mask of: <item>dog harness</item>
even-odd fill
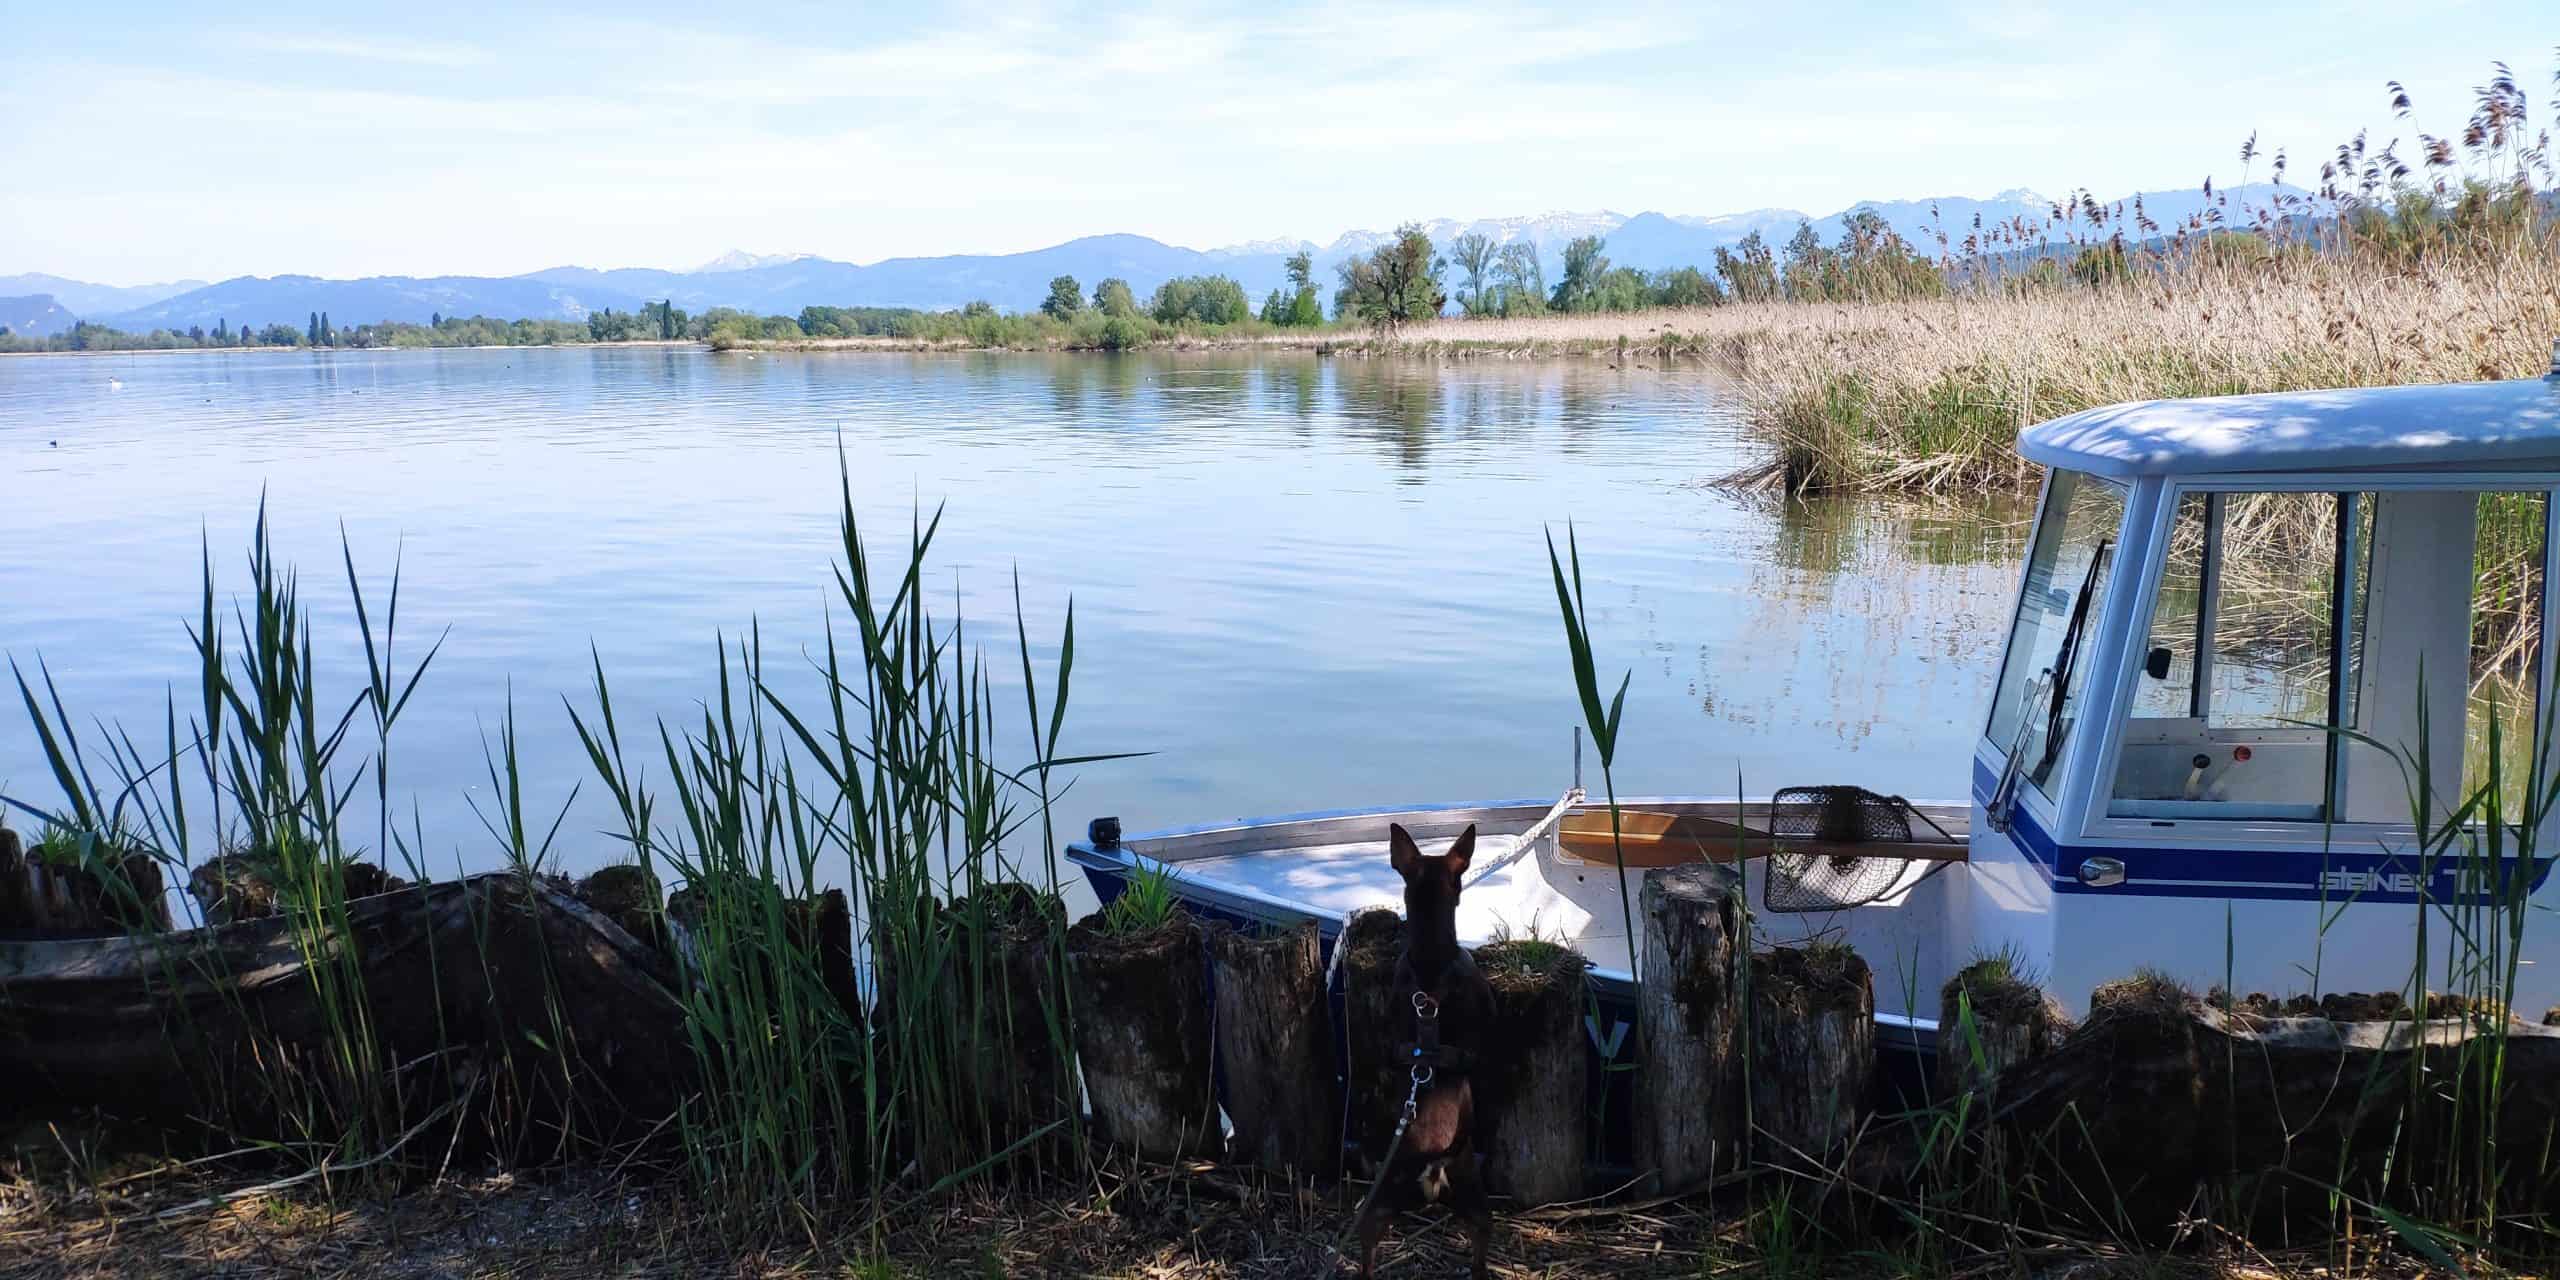
[[[1365,1215],[1384,1183],[1384,1174],[1398,1155],[1407,1132],[1418,1112],[1419,1093],[1433,1081],[1442,1055],[1439,1039],[1440,1002],[1427,991],[1415,990],[1411,998],[1416,1020],[1415,1045],[1411,1055],[1408,1095],[1402,1105],[1389,1147],[1379,1166],[1379,1177],[1373,1179],[1357,1211]]]

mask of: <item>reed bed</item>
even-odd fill
[[[2544,373],[2560,326],[2560,255],[2538,237],[2491,251],[2399,262],[2353,253],[2288,253],[2242,264],[2202,253],[2103,287],[1959,291],[1939,301],[1862,304],[1749,303],[1708,313],[1697,331],[1732,371],[1748,422],[1771,443],[1775,458],[1756,476],[1795,489],[1951,491],[2026,484],[2036,471],[2012,452],[2017,433],[2026,426],[2082,409],[2149,399],[2520,377]]]
[[[1058,757],[1074,651],[1071,612],[1053,671],[1037,670],[1026,629],[998,633],[1025,686],[1029,752],[1000,766],[992,661],[957,617],[936,614],[923,576],[937,524],[918,521],[896,561],[876,565],[845,499],[835,611],[816,671],[769,677],[757,629],[722,641],[700,718],[627,732],[599,663],[590,704],[566,713],[619,817],[629,883],[647,887],[618,913],[637,937],[668,942],[681,960],[674,984],[697,1085],[665,1134],[706,1221],[747,1234],[802,1231],[843,1202],[883,1211],[896,1199],[951,1190],[1060,1152],[1074,1167],[1078,1113],[1050,795],[1051,771],[1111,757]],[[533,1163],[596,1154],[581,1117],[579,1017],[548,968],[493,958],[492,921],[478,923],[479,968],[529,990],[535,1013],[496,1050],[451,1041],[394,1051],[425,1009],[441,1020],[448,975],[430,972],[427,990],[377,990],[348,903],[368,893],[428,888],[424,835],[395,826],[391,736],[436,653],[397,654],[398,588],[369,601],[349,550],[346,580],[368,667],[353,698],[328,703],[298,578],[270,546],[262,508],[250,549],[247,593],[226,604],[208,549],[195,636],[199,687],[190,707],[173,695],[154,736],[102,724],[84,731],[42,667],[16,669],[18,692],[61,799],[0,798],[43,824],[36,856],[95,879],[109,905],[153,930],[172,924],[132,868],[202,871],[184,924],[203,924],[254,872],[261,901],[283,919],[319,1028],[295,1040],[265,1039],[252,981],[214,973],[249,1038],[192,1141],[246,1140],[242,1154],[300,1162],[294,1183],[397,1183],[461,1146]],[[512,704],[489,745],[486,833],[520,882],[567,885],[549,870],[563,817],[529,803]],[[364,837],[403,861],[418,883],[398,882],[365,861]],[[171,946],[168,965],[214,964],[222,953]],[[353,797],[369,790],[381,815],[359,832]],[[661,909],[655,888],[680,887]]]
[[[2444,137],[2389,126],[2359,131],[2321,159],[2315,198],[2278,194],[2254,208],[2206,185],[2207,207],[2177,226],[2155,225],[2140,205],[2105,207],[2085,195],[2056,205],[2050,221],[1987,227],[1936,246],[1945,296],[1924,301],[1767,301],[1721,309],[1697,327],[1735,377],[1748,417],[1775,455],[1751,477],[1795,489],[1964,490],[2024,484],[2032,472],[2009,451],[2019,428],[2078,410],[2137,400],[2525,377],[2545,372],[2560,325],[2560,234],[2545,192],[2560,184],[2560,158],[2531,123],[2531,94],[2503,62],[2467,93],[2469,114],[2460,133]],[[2254,133],[2238,150],[2244,177],[2264,162],[2281,185],[2288,158],[2263,152]],[[2394,81],[2388,103],[2397,121],[2412,120],[2412,94]]]

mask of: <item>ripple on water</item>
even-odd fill
[[[1796,507],[1697,486],[1749,459],[1719,388],[1696,372],[1610,369],[1596,361],[1409,362],[1221,352],[1124,356],[951,354],[778,355],[752,361],[678,348],[378,353],[232,353],[0,360],[0,451],[14,476],[0,514],[0,644],[23,661],[42,654],[76,714],[158,726],[166,687],[188,677],[201,534],[231,586],[262,489],[280,545],[305,567],[327,662],[361,673],[337,557],[340,523],[377,592],[400,553],[405,652],[452,628],[398,746],[397,767],[442,858],[482,866],[495,856],[465,800],[485,779],[481,739],[513,696],[538,789],[557,806],[585,771],[560,701],[588,702],[590,642],[606,664],[625,723],[693,714],[711,690],[715,638],[758,625],[776,682],[815,695],[801,658],[821,645],[836,536],[838,450],[874,549],[893,555],[916,505],[947,504],[934,590],[957,598],[996,655],[997,707],[1014,709],[1010,581],[1016,567],[1043,662],[1073,595],[1078,645],[1068,750],[1156,753],[1088,771],[1061,818],[1118,812],[1135,828],[1243,813],[1550,791],[1566,781],[1575,708],[1541,530],[1577,522],[1603,664],[1633,671],[1620,764],[1624,791],[1725,791],[1739,764],[1753,789],[1846,778],[1913,795],[1957,795],[2008,590],[2015,517],[1851,504]],[[50,801],[49,773],[22,720],[0,731],[0,788]],[[564,830],[573,867],[610,855],[592,785]]]

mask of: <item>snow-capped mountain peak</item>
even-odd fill
[[[754,254],[741,250],[733,250],[694,268],[693,274],[727,273],[781,265],[816,257],[809,253]]]

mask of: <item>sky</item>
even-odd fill
[[[1127,6],[627,3],[585,10],[527,5],[223,5],[0,0],[0,275],[33,270],[114,285],[242,275],[511,274],[557,265],[690,267],[733,249],[811,252],[859,263],[906,255],[1021,251],[1092,233],[1133,232],[1196,248],[1277,237],[1329,240],[1345,229],[1572,209],[1711,214],[1774,206],[1827,214],[1858,200],[2093,188],[2101,197],[2242,178],[2237,148],[2250,133],[2303,161],[2362,128],[2454,130],[2494,59],[2509,59],[2547,111],[2560,5],[2271,0],[2261,4],[1813,3]],[[2393,120],[2384,84],[2398,78],[2418,99],[2414,122]]]

